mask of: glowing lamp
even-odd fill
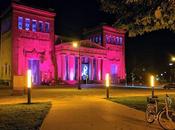
[[[109,73],[107,73],[106,76],[105,80],[106,78],[106,87],[108,88],[110,84],[109,77]]]
[[[169,63],[169,66],[173,66],[173,63]]]
[[[172,57],[171,60],[172,61],[174,62],[175,61],[175,57]]]
[[[74,48],[78,48],[78,43],[77,42],[73,42],[73,46]]]
[[[109,92],[110,80],[109,73],[107,73],[105,78],[106,82],[106,97],[108,100],[109,96]]]
[[[150,77],[150,86],[153,87],[155,86],[155,79],[153,75]]]
[[[28,94],[27,98],[28,96],[28,104],[31,104],[31,94],[32,80],[32,74],[31,70],[28,70],[27,73],[27,82],[28,92],[27,96]]]
[[[150,85],[152,88],[152,99],[154,96],[154,91],[155,81],[155,77],[152,75],[150,78]]]
[[[32,84],[32,74],[31,70],[28,70],[27,73],[27,87],[30,88],[31,88]]]

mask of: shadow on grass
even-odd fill
[[[39,103],[41,102],[37,102],[35,103],[30,104],[24,103],[18,104],[0,105],[0,130],[38,130],[40,127],[44,119],[48,113],[51,107],[51,102],[45,102]]]
[[[125,105],[132,108],[145,112],[147,105],[147,97],[145,96],[131,96],[133,97],[129,96],[131,97],[115,97],[107,99],[108,100],[114,102],[119,103],[123,105]],[[165,95],[160,95],[158,96],[159,100],[158,106],[159,110],[163,108],[164,107],[162,103],[164,103],[164,101]],[[171,97],[172,101],[172,108],[175,108],[175,103],[174,99],[175,95],[168,95]]]

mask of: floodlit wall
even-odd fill
[[[13,67],[12,65],[13,70],[12,71],[13,75],[19,76],[20,75],[26,75],[27,71],[27,69],[31,69],[32,71],[32,80],[35,85],[40,84],[43,82],[48,82],[54,79],[55,77],[55,70],[53,61],[54,53],[54,21],[55,13],[52,13],[47,11],[36,9],[29,7],[21,5],[16,4],[12,4],[12,17],[13,21],[12,26],[12,41],[13,55],[12,59]]]
[[[58,70],[58,74],[59,80],[69,83],[74,83],[78,82],[79,77],[79,75],[81,80],[85,80],[86,79],[82,77],[85,72],[88,78],[88,81],[92,81],[96,82],[103,83],[105,79],[105,75],[108,73],[110,74],[112,83],[118,83],[122,80],[125,80],[126,73],[125,72],[125,62],[123,48],[122,46],[108,45],[106,45],[106,47],[101,46],[95,43],[88,40],[84,40],[82,41],[78,41],[79,45],[80,43],[80,48],[75,48],[73,47],[73,43],[63,43],[55,46],[57,60]],[[80,57],[80,62],[79,59],[79,55]],[[78,60],[75,59],[78,58]],[[80,73],[79,71],[80,68]]]
[[[11,14],[7,17],[4,18],[1,22],[1,31],[0,66],[0,80],[12,80],[14,76],[26,76],[27,70],[30,69],[32,70],[32,78],[33,84],[37,85],[50,82],[54,79],[59,79],[60,81],[64,81],[68,83],[73,84],[77,83],[79,78],[82,80],[94,81],[95,82],[103,83],[105,79],[105,75],[109,72],[111,79],[111,83],[118,83],[126,78],[125,61],[125,31],[116,29],[112,27],[107,26],[103,26],[94,30],[88,32],[87,35],[86,40],[78,41],[80,48],[74,48],[71,43],[62,43],[54,46],[55,38],[54,25],[54,21],[55,13],[38,9],[33,8],[26,6],[13,3],[12,8]]]
[[[11,77],[11,62],[12,48],[11,43],[12,39],[11,24],[11,19],[10,15],[3,17],[2,21],[1,22],[1,36],[0,53],[0,80],[10,81]]]

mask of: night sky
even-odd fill
[[[55,30],[56,34],[75,38],[79,38],[85,28],[90,28],[106,23],[110,25],[116,20],[114,15],[107,14],[101,11],[100,7],[96,0],[21,0],[26,4],[35,7],[43,8],[47,9],[49,8],[53,8],[57,14],[55,24]],[[157,31],[133,38],[127,38],[126,45],[126,49],[127,69],[129,73],[135,66],[140,64],[146,68],[150,68],[160,73],[168,69],[168,64],[171,55],[175,54],[175,33],[168,30],[160,30],[162,31]],[[0,7],[1,5],[1,11],[5,9],[9,4],[11,0],[8,0],[1,2]]]

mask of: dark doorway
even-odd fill
[[[39,60],[34,60],[32,59],[28,61],[28,69],[31,69],[32,73],[32,83],[35,85],[39,85],[40,84],[40,80],[39,67]]]

